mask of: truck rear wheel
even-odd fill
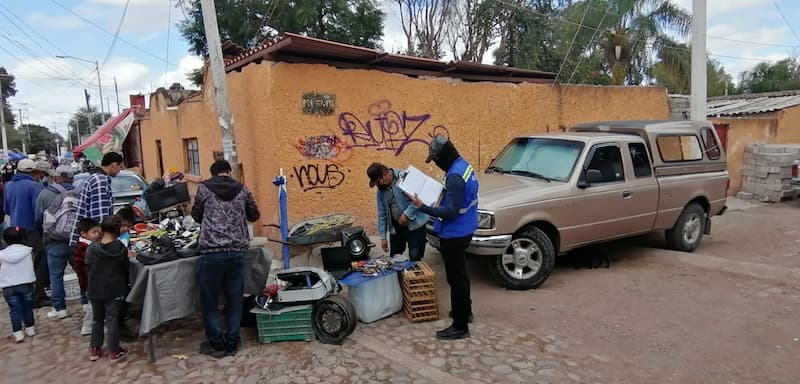
[[[504,253],[495,257],[492,261],[492,272],[495,277],[505,288],[513,290],[522,290],[536,288],[542,285],[550,275],[555,263],[555,252],[553,244],[547,235],[540,229],[532,226],[524,229],[514,236],[511,243]]]
[[[665,232],[666,244],[669,249],[686,252],[692,252],[700,245],[704,232],[706,214],[704,209],[698,203],[690,203],[684,209],[674,226]]]

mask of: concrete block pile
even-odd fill
[[[757,200],[763,202],[779,202],[785,199],[796,199],[799,191],[792,186],[792,167],[796,160],[800,159],[800,145],[755,144],[745,147],[742,174],[742,188],[737,197],[744,200]]]

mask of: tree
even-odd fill
[[[756,93],[800,89],[800,64],[795,58],[787,58],[772,64],[763,62],[756,65],[753,69],[743,72],[740,76],[740,91],[743,93]]]
[[[551,21],[558,17],[558,12],[552,0],[514,0],[514,3],[503,1],[498,9],[500,43],[494,53],[496,65],[504,65],[553,72],[557,72],[562,57],[557,51],[559,40],[559,28]]]
[[[215,0],[220,37],[222,41],[228,40],[247,48],[251,48],[263,41],[284,32],[290,32],[374,49],[380,45],[383,34],[383,25],[384,15],[374,0],[297,0],[293,1],[271,0]],[[177,5],[186,9],[187,17],[178,25],[182,35],[190,45],[190,52],[202,57],[207,56],[207,46],[201,8],[199,0],[180,0]]]
[[[660,61],[655,64],[651,67],[649,72],[655,79],[655,83],[666,87],[670,93],[679,94],[689,94],[691,83],[691,48],[684,44],[680,44],[673,42],[669,42],[669,51],[676,53],[660,57]],[[717,60],[707,60],[707,95],[710,97],[737,93],[736,89],[732,81],[731,75],[727,73],[722,65]]]
[[[68,124],[70,137],[74,146],[76,146],[80,143],[79,136],[83,138],[87,137],[96,131],[99,126],[100,126],[111,117],[110,113],[105,113],[104,117],[97,110],[94,106],[87,110],[86,107],[81,107],[72,116]],[[90,114],[93,124],[90,125]]]
[[[455,60],[460,60],[476,62],[481,62],[484,55],[499,33],[499,24],[498,13],[499,3],[495,0],[455,0],[446,28],[446,41]]]
[[[611,77],[613,85],[639,84],[646,74],[652,57],[659,57],[664,64],[671,65],[679,61],[669,56],[678,56],[680,52],[673,50],[674,41],[666,34],[667,30],[679,37],[687,37],[691,24],[691,16],[671,0],[584,0],[573,4],[565,10],[565,16],[572,24],[564,29],[562,39],[566,41],[574,40],[574,47],[567,54],[568,59],[573,54],[581,55],[585,52],[593,52],[595,47],[603,52],[605,59],[605,69]]]
[[[13,127],[16,122],[15,116],[8,107],[7,100],[11,97],[15,96],[16,90],[15,77],[9,74],[4,67],[0,66],[0,90],[2,93],[2,100],[6,100],[6,104],[4,104],[2,112],[4,116],[7,125]]]
[[[407,41],[406,54],[429,58],[438,59],[442,57],[446,30],[457,0],[396,0],[400,11],[401,24]]]
[[[51,155],[58,153],[58,149],[57,142],[64,142],[63,138],[59,135],[51,131],[46,127],[34,124],[23,124],[18,131],[19,135],[26,141],[28,153],[37,153],[40,151],[44,151]]]

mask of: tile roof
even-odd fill
[[[800,105],[800,90],[786,91],[713,97],[708,99],[707,106],[707,117],[716,117],[750,115],[770,112]]]
[[[274,39],[266,41],[237,55],[225,59],[226,72],[236,71],[253,62],[257,63],[263,60],[326,64],[339,68],[373,69],[404,74],[412,76],[426,76],[458,78],[469,81],[524,82],[538,82],[551,83],[555,82],[555,73],[460,61],[443,62],[438,60],[386,53],[379,50],[364,48],[290,33],[286,33]]]

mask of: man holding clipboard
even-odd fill
[[[453,321],[452,326],[437,332],[437,338],[445,340],[469,338],[468,324],[472,316],[469,279],[467,275],[465,257],[467,248],[478,225],[477,203],[479,185],[471,165],[461,157],[450,140],[442,136],[436,136],[429,145],[429,154],[425,162],[434,161],[437,166],[445,172],[445,193],[436,208],[424,203],[417,194],[408,197],[420,211],[437,218],[433,226],[440,239],[440,249],[446,270],[447,280],[451,288],[451,305]]]

